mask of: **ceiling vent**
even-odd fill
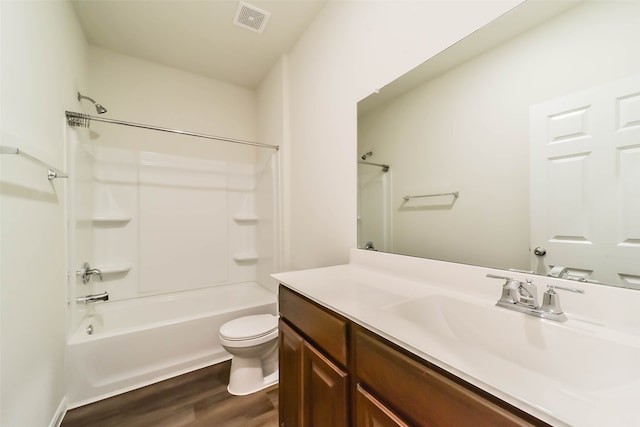
[[[263,32],[271,15],[270,13],[255,7],[244,2],[240,1],[236,13],[234,20],[235,24],[246,29],[256,32],[261,33]]]

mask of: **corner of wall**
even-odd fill
[[[258,88],[258,137],[260,141],[273,145],[278,145],[276,168],[276,203],[274,217],[276,221],[274,235],[274,254],[273,271],[267,273],[279,272],[286,270],[290,264],[290,255],[289,251],[290,243],[290,208],[289,157],[290,153],[289,120],[289,56],[285,53],[272,68]]]
[[[2,277],[0,308],[2,312],[0,398],[0,424],[8,427],[58,424],[65,409],[64,357],[66,341],[66,309],[67,305],[65,220],[67,193],[66,183],[61,179],[47,181],[46,169],[20,156],[2,156],[1,221],[3,247],[12,249],[2,251],[1,263]],[[2,133],[15,136],[15,145],[60,169],[65,169],[66,138],[63,111],[77,107],[76,92],[85,85],[87,68],[86,41],[70,1],[50,2],[9,2],[1,1],[1,37]]]

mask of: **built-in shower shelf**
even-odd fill
[[[239,263],[243,263],[256,262],[258,259],[258,255],[255,253],[245,253],[243,254],[234,255],[233,260]]]
[[[112,226],[120,226],[125,225],[130,222],[132,218],[128,216],[120,215],[97,215],[92,217],[92,222],[97,225],[98,224],[107,226],[111,225]]]
[[[233,217],[233,218],[236,223],[247,223],[245,224],[255,223],[258,221],[258,217],[254,215],[237,215]]]

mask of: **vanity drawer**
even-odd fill
[[[497,426],[526,426],[546,424],[513,407],[509,410],[486,397],[472,390],[472,386],[464,386],[423,363],[413,359],[394,348],[388,343],[359,327],[354,327],[356,380],[375,395],[379,400],[412,425],[421,426],[460,426],[467,425],[492,427]]]
[[[347,366],[347,319],[330,312],[315,303],[281,285],[279,291],[279,310],[281,316],[305,335],[308,340],[317,346],[343,366]]]

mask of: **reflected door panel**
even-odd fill
[[[531,156],[531,247],[542,246],[547,250],[545,257],[532,256],[532,269],[541,274],[549,273],[552,267],[566,267],[569,276],[606,283],[640,288],[640,157],[640,75],[532,106],[530,116]]]

